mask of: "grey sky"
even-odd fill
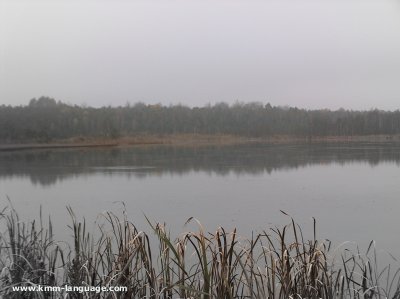
[[[270,102],[274,105],[286,105],[310,108],[331,108],[368,109],[376,107],[383,109],[400,109],[400,0],[265,0],[204,0],[80,1],[0,0],[0,104],[26,104],[31,98],[47,95],[69,103],[98,106],[105,105],[123,105],[128,102],[164,103],[182,103],[192,106],[223,101],[231,103],[255,101]]]

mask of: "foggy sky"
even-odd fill
[[[94,106],[113,105],[138,102],[171,104],[178,103],[194,106],[224,101],[229,103],[258,101],[275,105],[287,105],[308,108],[332,108],[364,109],[377,108],[388,110],[400,109],[400,0],[230,0],[172,0],[94,1],[60,0],[44,1],[0,0],[0,104],[25,105],[31,98],[46,95],[68,103]]]

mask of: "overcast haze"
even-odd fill
[[[180,103],[192,106],[223,101],[230,103],[258,101],[275,105],[286,105],[310,108],[336,108],[363,109],[378,108],[388,110],[400,109],[400,2],[396,0],[330,0],[224,1],[220,0],[100,1],[34,1],[0,0],[0,104],[26,104],[31,98],[45,95],[73,104],[84,104],[92,106],[115,105],[138,102],[171,104]]]

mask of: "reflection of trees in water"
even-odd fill
[[[164,146],[137,148],[89,149],[49,150],[10,152],[0,153],[0,177],[29,177],[34,184],[47,185],[54,184],[67,178],[72,178],[101,172],[108,175],[122,174],[126,176],[145,177],[149,175],[165,174],[169,173],[183,175],[190,171],[194,172],[203,171],[220,175],[226,175],[230,173],[241,174],[257,174],[265,172],[270,173],[274,171],[304,167],[309,165],[337,163],[344,164],[352,162],[366,162],[373,165],[386,161],[400,164],[400,145],[394,144],[341,144],[288,145],[247,145],[225,146],[195,147],[178,147]]]

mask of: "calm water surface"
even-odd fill
[[[182,232],[188,229],[182,226],[191,215],[200,220],[210,231],[219,226],[230,228],[237,227],[240,233],[248,237],[252,231],[260,231],[269,227],[288,223],[290,219],[279,211],[282,210],[294,217],[297,222],[303,226],[307,236],[312,237],[312,216],[318,220],[318,238],[327,238],[338,244],[344,241],[353,241],[365,247],[373,238],[379,249],[386,250],[400,258],[400,241],[398,237],[400,219],[400,144],[355,144],[262,145],[216,146],[193,148],[163,146],[134,148],[49,150],[0,152],[0,201],[6,206],[8,196],[24,221],[39,216],[39,205],[43,206],[43,214],[50,214],[59,238],[68,238],[72,232],[65,228],[70,219],[65,206],[71,206],[79,217],[84,217],[92,223],[101,212],[108,210],[120,213],[124,201],[130,219],[142,229],[149,230],[143,214],[155,221],[166,222],[173,232]]]

